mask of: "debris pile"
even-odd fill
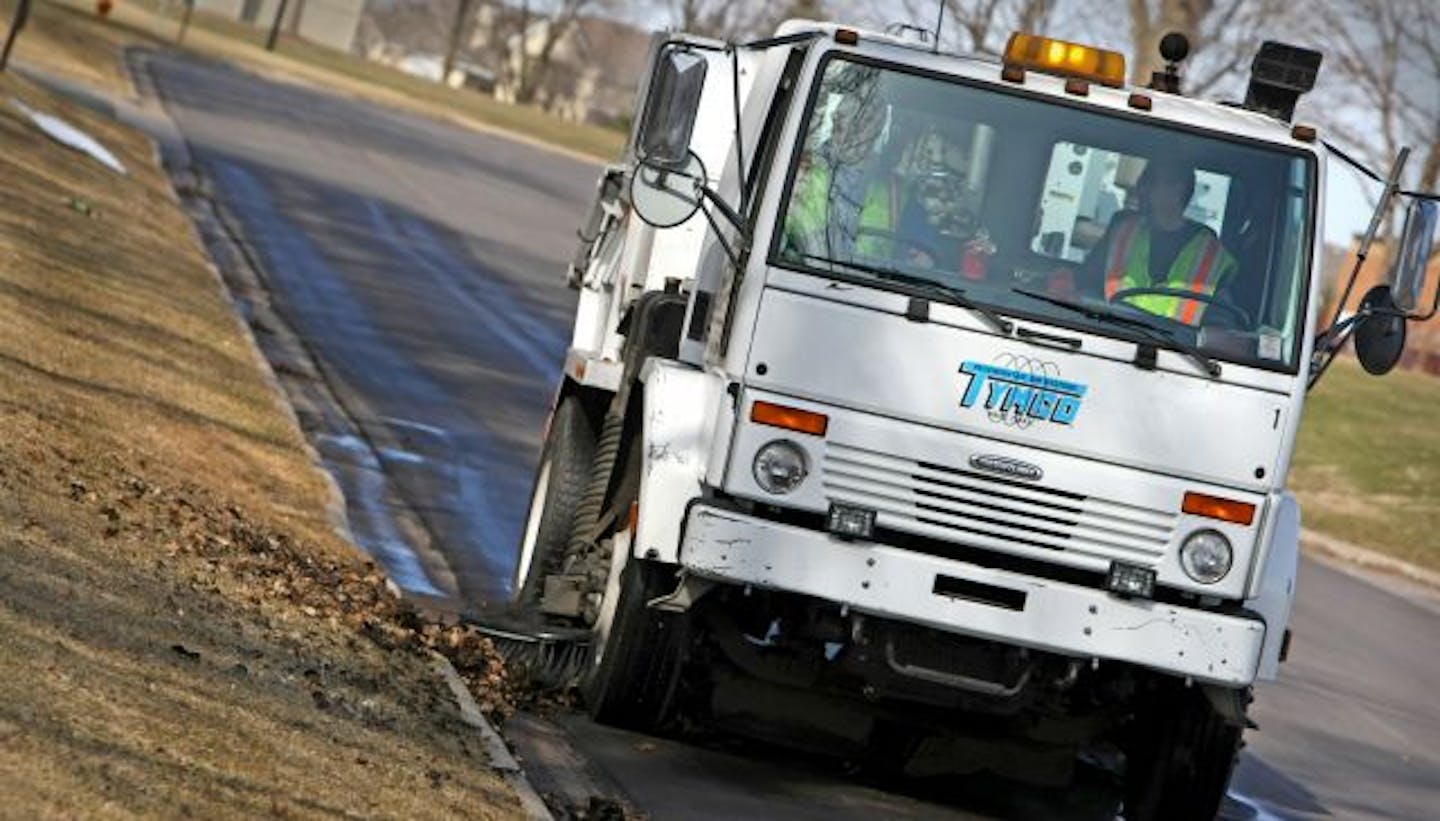
[[[164,550],[159,563],[183,561],[198,563],[197,584],[261,608],[279,603],[311,620],[343,626],[388,651],[416,652],[435,651],[449,658],[490,720],[502,721],[512,713],[518,695],[506,675],[503,662],[490,640],[468,625],[442,623],[399,597],[376,564],[359,556],[336,558],[275,528],[259,522],[242,507],[215,499],[210,491],[188,481],[174,487],[161,487],[133,473],[123,472],[99,480],[95,489],[81,479],[69,479],[68,496],[72,501],[90,506],[102,520],[104,537],[138,536]],[[325,707],[326,694],[317,689],[317,706]],[[176,652],[188,657],[194,652],[177,644]]]

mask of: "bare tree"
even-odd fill
[[[1055,0],[944,0],[945,15],[941,30],[937,33],[943,43],[946,32],[959,31],[961,38],[958,47],[964,51],[996,55],[1001,54],[1011,32],[1043,33],[1048,29],[1051,16],[1056,5]],[[913,16],[922,20],[927,8],[936,14],[936,4],[908,0],[907,5]]]
[[[1331,133],[1378,169],[1388,165],[1403,144],[1416,149],[1405,181],[1431,191],[1440,179],[1440,12],[1430,0],[1326,0],[1313,8],[1313,36],[1323,44],[1329,76],[1318,91],[1327,103],[1313,111]]]
[[[1055,22],[1054,12],[1059,3],[1055,0],[905,0],[897,6],[852,1],[840,5],[846,15],[865,25],[884,28],[900,25],[924,30],[936,37],[936,25],[940,25],[939,37],[943,48],[956,51],[996,55],[1001,53],[1010,34],[1015,31],[1046,33]],[[944,8],[943,21],[940,10],[943,3]]]
[[[1182,71],[1184,93],[1195,96],[1212,96],[1221,92],[1235,95],[1261,42],[1293,27],[1302,10],[1287,0],[1128,0],[1118,21],[1113,0],[1079,0],[1073,19],[1084,21],[1080,26],[1090,37],[1095,35],[1128,53],[1133,84],[1148,85],[1154,73],[1165,67],[1159,52],[1159,41],[1171,31],[1184,35],[1190,44],[1190,52]],[[1095,32],[1096,24],[1111,26],[1108,31]],[[1122,39],[1113,36],[1123,27],[1127,36]]]
[[[746,39],[768,35],[784,20],[795,18],[824,20],[829,18],[828,4],[821,0],[791,0],[775,3],[748,3],[731,0],[667,0],[664,4],[669,13],[673,27],[680,31],[729,40]]]
[[[517,28],[513,36],[506,41],[507,58],[504,65],[514,92],[514,102],[532,104],[546,84],[556,48],[577,24],[583,15],[599,7],[602,0],[557,0],[549,5],[548,11],[535,11],[528,0],[522,0]]]
[[[462,44],[467,39],[469,28],[474,24],[474,12],[475,0],[459,0],[448,42],[442,70],[441,83],[448,83],[451,75],[455,68]]]
[[[288,32],[290,35],[298,37],[301,33],[301,25],[305,15],[307,0],[297,0],[293,13],[289,16]]]

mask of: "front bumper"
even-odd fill
[[[822,532],[785,525],[701,504],[692,506],[680,552],[681,564],[697,577],[792,592],[845,604],[859,612],[923,625],[936,629],[1078,657],[1117,660],[1232,688],[1253,683],[1266,629],[1261,621],[1147,601],[1119,599],[1102,591],[876,544],[843,541]],[[999,595],[970,598],[964,590],[987,590]]]

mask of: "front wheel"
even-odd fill
[[[538,607],[547,575],[557,572],[564,558],[576,509],[586,484],[596,448],[596,437],[579,398],[568,396],[561,400],[552,417],[537,472],[512,589],[515,603],[526,610]]]
[[[1165,689],[1154,698],[1148,708],[1138,716],[1135,736],[1127,749],[1125,817],[1129,821],[1212,821],[1219,812],[1240,747],[1242,729],[1227,722],[1198,687],[1175,687]]]
[[[685,627],[685,616],[648,608],[649,601],[670,592],[674,585],[673,567],[633,557],[619,556],[613,560],[623,565],[617,584],[612,584],[606,596],[615,596],[613,612],[608,606],[596,626],[584,692],[590,715],[599,723],[640,731],[653,731],[663,726],[672,715],[682,662]]]

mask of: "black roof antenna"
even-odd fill
[[[1180,79],[1178,64],[1188,56],[1190,49],[1188,38],[1180,32],[1168,32],[1159,42],[1159,52],[1166,65],[1163,71],[1153,72],[1149,87],[1154,90],[1172,94],[1181,94]]]
[[[938,0],[939,11],[938,12],[933,47],[932,52],[938,54],[939,52],[940,44],[943,28],[944,17],[946,8],[946,0]]]

